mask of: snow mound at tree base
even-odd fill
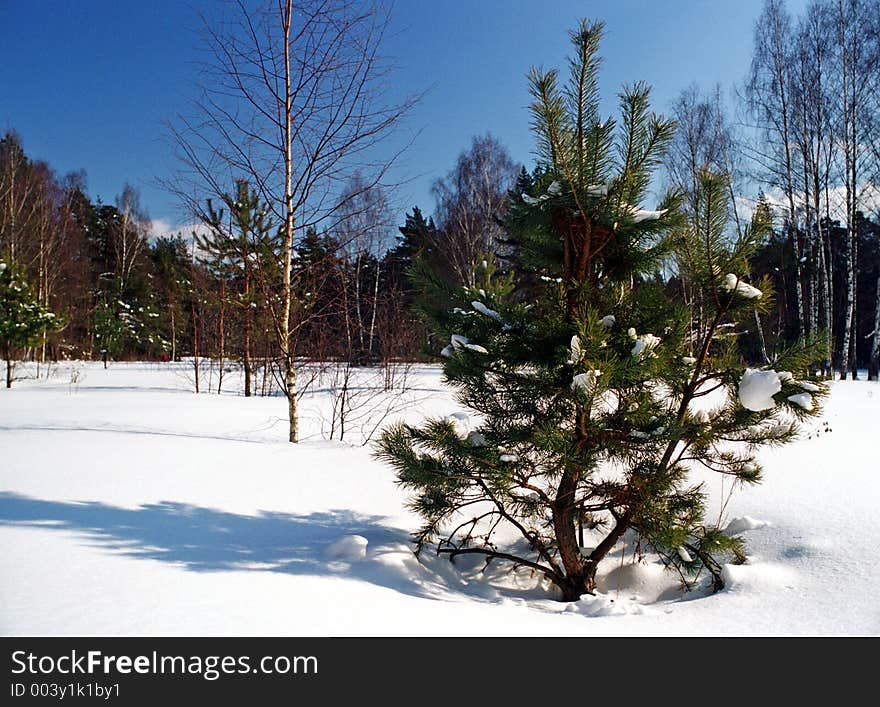
[[[345,535],[332,543],[325,549],[325,555],[331,559],[347,561],[359,561],[365,559],[368,545],[368,540],[362,536],[358,535]]]
[[[576,614],[587,617],[616,617],[649,615],[656,612],[655,610],[638,602],[609,595],[598,593],[594,595],[586,595],[576,602],[571,602],[566,606],[565,613]]]
[[[598,587],[601,592],[644,604],[648,604],[683,594],[680,582],[676,574],[666,570],[660,562],[628,562],[622,565],[617,565],[606,574],[597,578]]]
[[[749,516],[742,516],[731,520],[724,529],[724,533],[728,535],[737,535],[747,531],[763,528],[770,525],[768,522],[755,519]]]

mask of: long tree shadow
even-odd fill
[[[38,527],[74,531],[102,550],[127,556],[178,564],[192,571],[265,571],[299,575],[347,576],[415,596],[438,599],[463,582],[441,567],[428,568],[417,561],[410,550],[406,531],[384,525],[382,517],[358,514],[350,510],[333,510],[302,515],[264,511],[254,516],[236,514],[177,502],[164,502],[128,509],[96,502],[56,502],[10,493],[0,493],[0,526]],[[334,557],[330,548],[336,540],[357,534],[368,540],[366,557]]]
[[[73,425],[66,425],[62,423],[55,425],[26,424],[13,426],[0,425],[0,432],[83,432],[107,434],[126,434],[144,436],[153,436],[211,440],[227,442],[240,442],[258,444],[265,444],[267,440],[263,439],[229,435],[214,435],[196,432],[191,433],[152,429],[140,429],[132,427],[116,427],[105,425],[86,426],[81,424]]]

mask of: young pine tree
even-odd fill
[[[219,292],[219,304],[221,316],[228,301],[242,312],[241,360],[244,374],[244,393],[246,397],[252,394],[252,346],[254,313],[258,300],[254,281],[259,271],[260,260],[276,250],[273,240],[276,229],[265,205],[261,203],[256,190],[251,189],[247,180],[236,180],[234,194],[225,194],[222,199],[228,210],[215,208],[211,199],[208,199],[205,220],[210,230],[208,234],[195,236],[196,246],[204,255],[200,260],[220,283]],[[226,282],[238,289],[229,297],[226,291]]]
[[[120,306],[120,301],[114,301],[105,296],[97,304],[93,317],[93,333],[100,352],[105,370],[108,366],[108,360],[117,358],[123,352],[126,340],[131,332],[130,322],[125,308]]]
[[[55,314],[43,307],[31,290],[20,270],[16,267],[0,260],[0,344],[6,364],[6,387],[11,388],[12,384],[13,356],[16,349],[34,345],[44,333],[53,329],[60,323]]]
[[[770,296],[745,282],[749,255],[767,225],[761,212],[736,242],[729,242],[725,179],[705,174],[697,212],[685,223],[676,197],[668,194],[656,212],[636,207],[645,198],[652,173],[672,137],[674,124],[649,111],[647,87],[638,83],[620,93],[621,123],[600,119],[596,84],[601,23],[583,23],[570,35],[575,49],[567,84],[561,88],[556,71],[530,73],[533,120],[542,162],[530,191],[512,200],[509,217],[517,270],[540,284],[527,302],[515,295],[511,282],[489,278],[473,289],[452,288],[423,268],[421,274],[436,296],[444,291],[448,306],[433,312],[434,326],[449,335],[444,372],[460,403],[473,412],[428,421],[421,427],[399,424],[384,433],[378,454],[394,466],[401,484],[415,493],[411,506],[426,520],[416,537],[418,551],[429,544],[452,558],[469,553],[531,570],[554,585],[564,601],[595,591],[598,567],[627,533],[687,579],[707,570],[720,588],[723,558],[744,559],[742,543],[705,520],[705,493],[689,478],[699,466],[750,484],[761,476],[754,452],[759,445],[792,440],[795,420],[816,412],[813,399],[823,389],[777,369],[804,371],[810,352],[790,352],[765,370],[748,369],[738,349],[736,335]],[[708,324],[691,330],[686,310],[671,299],[658,272],[661,259],[680,246],[689,281],[702,288]]]

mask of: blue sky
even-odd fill
[[[663,112],[681,89],[694,81],[707,89],[719,81],[726,91],[745,76],[750,56],[754,22],[764,0],[556,0],[552,3],[521,0],[397,0],[387,51],[399,64],[394,87],[401,94],[431,89],[401,129],[416,139],[395,174],[406,181],[397,197],[402,210],[418,204],[431,211],[430,183],[450,169],[473,135],[491,132],[506,145],[515,159],[530,165],[533,145],[528,125],[526,73],[531,65],[562,66],[569,47],[566,33],[581,16],[606,20],[601,87],[610,113],[621,84],[642,79],[654,86],[654,105]],[[141,190],[142,201],[153,218],[171,226],[182,221],[173,198],[154,183],[175,168],[170,148],[163,140],[163,122],[182,110],[193,89],[199,37],[198,12],[215,13],[220,0],[155,0],[146,3],[133,0],[0,0],[0,130],[15,129],[22,136],[28,155],[48,161],[60,174],[85,168],[91,195],[111,202],[127,179]],[[806,0],[789,0],[790,11],[797,15]]]

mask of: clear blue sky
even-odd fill
[[[566,33],[581,16],[606,20],[601,87],[611,112],[616,92],[623,83],[642,79],[653,85],[655,107],[665,111],[678,91],[694,81],[707,89],[719,81],[726,90],[745,76],[750,56],[754,22],[764,0],[558,0],[542,2],[531,0],[397,0],[387,51],[401,65],[395,82],[401,94],[431,88],[403,129],[418,137],[398,169],[398,176],[410,178],[399,198],[404,209],[418,203],[427,212],[433,207],[428,190],[433,179],[447,172],[472,135],[491,132],[507,146],[516,161],[532,163],[527,87],[524,75],[532,64],[561,67],[569,49]],[[210,13],[218,4],[207,0],[0,0],[0,130],[16,129],[29,155],[49,162],[60,174],[85,168],[91,195],[111,202],[127,179],[141,190],[142,201],[152,217],[174,225],[180,221],[173,199],[153,183],[175,168],[170,149],[162,140],[162,123],[183,108],[194,82],[200,10]],[[790,11],[797,15],[806,0],[789,0]]]

